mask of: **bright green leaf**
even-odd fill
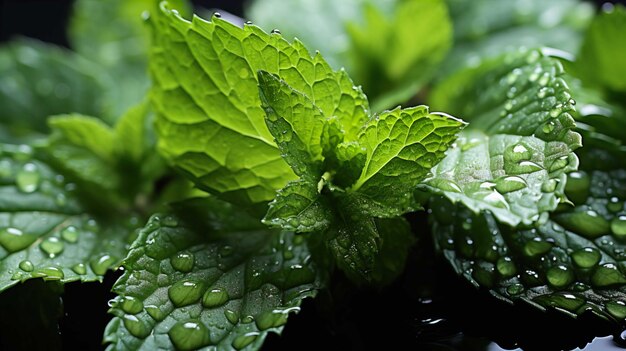
[[[462,121],[441,113],[429,113],[427,106],[385,111],[369,122],[359,135],[359,144],[366,149],[366,160],[360,176],[350,190],[377,203],[382,211],[370,212],[374,216],[390,217],[404,213],[411,209],[413,196],[412,191],[426,176],[432,167],[444,158],[445,152],[455,139],[457,133],[465,125]]]
[[[290,182],[282,189],[278,191],[275,199],[269,203],[269,209],[263,220],[264,223],[271,226],[300,233],[316,231],[322,231],[328,227],[331,219],[331,214],[329,209],[319,192],[317,183],[301,179]]]
[[[258,75],[261,101],[266,114],[266,124],[282,154],[283,159],[290,165],[296,175],[315,180],[321,176],[322,144],[322,135],[325,125],[322,111],[317,108],[308,97],[294,90],[279,78],[261,70]]]
[[[254,226],[234,228],[230,218],[214,218],[203,227],[193,215],[189,221],[179,215],[167,214],[152,217],[137,239],[124,263],[126,271],[113,288],[118,296],[110,312],[116,316],[107,327],[105,341],[111,343],[108,350],[153,350],[158,348],[187,350],[216,348],[221,350],[240,349],[258,350],[269,332],[280,333],[290,313],[298,313],[301,300],[315,295],[321,285],[304,238],[292,234],[271,232]],[[226,204],[214,202],[201,202],[202,207],[216,209],[230,216],[241,218],[242,214]]]
[[[575,103],[563,78],[563,69],[559,61],[539,51],[532,51],[525,53],[511,54],[497,61],[501,65],[487,64],[488,69],[479,68],[450,77],[450,82],[469,82],[455,89],[447,90],[453,86],[445,81],[433,95],[433,105],[452,111],[470,121],[470,126],[462,132],[456,145],[448,153],[447,157],[433,169],[433,176],[426,181],[430,189],[442,193],[452,201],[462,203],[475,212],[489,210],[502,222],[512,225],[535,222],[542,213],[554,210],[563,197],[566,173],[576,169],[578,165],[578,159],[572,151],[581,145],[580,135],[573,131],[574,121],[570,113],[574,108]]]
[[[152,100],[158,116],[156,121],[159,138],[159,149],[174,165],[190,177],[201,189],[221,194],[222,198],[244,204],[265,202],[273,199],[276,191],[295,178],[293,172],[281,158],[272,136],[265,125],[265,116],[259,96],[257,71],[262,70],[278,75],[294,89],[309,97],[326,117],[336,116],[348,136],[354,137],[366,118],[368,106],[365,97],[343,71],[334,72],[319,54],[312,57],[299,41],[289,43],[278,34],[268,34],[250,24],[241,29],[215,16],[210,23],[195,16],[192,22],[185,21],[166,7],[152,15],[150,22],[154,28],[156,39],[151,49],[151,61],[150,70],[154,81]]]
[[[610,6],[608,11],[604,11],[593,20],[587,31],[574,66],[575,73],[587,83],[594,86],[622,92],[626,91],[626,43],[620,39],[626,28],[626,8],[619,4],[614,7]]]
[[[38,278],[63,282],[101,280],[108,269],[115,267],[126,253],[125,240],[131,233],[130,224],[113,222],[109,219],[90,215],[89,209],[77,199],[77,190],[73,184],[65,182],[62,176],[55,172],[45,163],[33,155],[29,148],[6,145],[1,145],[2,155],[0,159],[0,291],[29,279]]]

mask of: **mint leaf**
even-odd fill
[[[262,105],[266,114],[266,124],[285,160],[291,167],[296,175],[304,177],[318,178],[321,174],[322,147],[321,140],[325,125],[323,114],[306,96],[294,90],[279,78],[261,70],[258,75]]]
[[[100,94],[108,82],[99,71],[99,68],[81,57],[61,48],[33,40],[21,39],[9,43],[0,48],[0,74],[3,78],[0,84],[0,107],[2,105],[0,129],[5,130],[0,136],[3,141],[18,142],[27,138],[34,132],[43,133],[48,131],[45,119],[50,115],[62,113],[74,112],[100,116],[105,114],[104,101]]]
[[[580,135],[573,131],[574,121],[571,115],[575,103],[563,78],[563,68],[559,61],[538,50],[525,53],[508,55],[495,63],[487,63],[485,67],[461,72],[447,83],[443,82],[433,94],[433,105],[451,110],[470,121],[470,127],[462,132],[455,147],[449,150],[447,157],[432,170],[433,176],[426,181],[430,190],[441,193],[454,202],[460,202],[475,212],[490,210],[499,221],[515,226],[521,223],[528,224],[537,220],[542,213],[554,210],[560,201],[564,201],[563,191],[566,181],[565,174],[576,169],[578,165],[578,159],[572,151],[581,145]],[[457,89],[446,91],[452,84],[471,81],[471,85],[459,85]]]
[[[2,153],[0,157],[0,291],[4,290],[28,279],[41,278],[63,282],[101,280],[108,269],[116,267],[126,251],[125,245],[126,239],[131,233],[132,221],[128,224],[94,216],[84,204],[79,201],[75,184],[65,182],[63,176],[55,172],[37,155],[33,155],[32,150],[26,146],[20,147],[5,144],[1,146]]]
[[[331,214],[328,207],[321,196],[318,189],[318,184],[311,181],[301,179],[290,182],[282,189],[278,191],[275,199],[269,203],[269,208],[262,222],[273,227],[281,228],[299,233],[318,231],[325,230],[329,225]]]
[[[406,212],[412,208],[412,191],[426,176],[430,169],[443,158],[448,147],[456,137],[456,133],[464,126],[463,122],[448,115],[428,112],[428,108],[424,106],[386,111],[369,121],[359,136],[359,144],[366,149],[365,163],[360,176],[352,186],[351,191],[371,200],[375,203],[370,209],[370,214],[379,217],[392,217]]]
[[[625,246],[623,240],[626,234],[626,222],[624,202],[626,195],[626,172],[623,161],[625,155],[613,156],[600,149],[594,149],[593,158],[583,158],[581,165],[584,171],[570,173],[566,189],[567,196],[574,202],[574,206],[561,208],[534,226],[526,226],[516,229],[501,223],[489,212],[477,216],[464,206],[454,205],[444,199],[435,200],[432,211],[436,215],[433,225],[438,245],[457,272],[474,284],[486,287],[496,296],[507,301],[525,301],[542,309],[554,308],[572,315],[579,315],[589,310],[600,316],[620,322],[626,318],[626,273],[623,268]],[[607,170],[594,170],[595,160],[601,161]]]
[[[312,57],[298,40],[291,44],[277,34],[267,34],[252,24],[241,28],[215,17],[209,23],[197,17],[190,22],[185,21],[167,8],[163,8],[151,17],[150,22],[155,31],[155,41],[152,46],[150,70],[153,78],[152,99],[157,115],[156,119],[160,151],[176,167],[185,173],[203,190],[219,194],[222,198],[244,204],[259,203],[273,199],[276,191],[295,178],[293,172],[283,160],[265,124],[265,113],[261,107],[256,72],[262,70],[278,75],[294,89],[309,97],[325,116],[336,116],[347,135],[354,136],[366,118],[368,106],[365,96],[353,84],[344,72],[334,72],[319,54]]]
[[[607,8],[609,9],[594,18],[587,31],[579,51],[577,59],[574,65],[574,73],[591,86],[622,92],[626,91],[626,48],[626,44],[622,41],[617,39],[616,35],[620,35],[626,28],[626,7],[618,4]]]
[[[269,332],[280,333],[290,313],[296,313],[303,298],[314,296],[321,283],[303,237],[288,233],[279,234],[253,226],[234,228],[230,216],[241,218],[242,214],[226,204],[210,200],[199,203],[199,207],[213,209],[226,214],[226,218],[219,216],[198,227],[197,217],[189,218],[173,214],[155,215],[141,232],[124,263],[126,271],[113,288],[118,295],[110,312],[116,316],[108,325],[104,341],[111,343],[109,349],[151,350],[157,348],[174,348],[186,350],[214,347],[221,349],[258,349]]]
[[[378,111],[395,106],[395,104],[406,101],[418,92],[425,83],[434,75],[439,64],[444,58],[452,43],[452,24],[448,15],[447,6],[443,0],[409,0],[395,2],[393,15],[388,17],[375,5],[367,2],[363,7],[365,22],[363,26],[348,22],[347,31],[350,38],[350,61],[349,72],[358,82],[362,82],[364,90],[373,102],[372,106],[374,111]]]

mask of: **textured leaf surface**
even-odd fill
[[[424,179],[431,168],[444,158],[445,152],[456,137],[456,133],[465,125],[462,121],[444,114],[429,113],[427,107],[420,106],[412,108],[399,109],[383,112],[367,124],[359,136],[359,144],[366,149],[365,163],[360,176],[350,190],[375,202],[381,211],[379,213],[371,212],[375,216],[389,217],[404,213],[410,208],[412,199],[412,190]]]
[[[542,309],[555,308],[572,315],[580,315],[588,309],[601,316],[622,322],[626,317],[626,273],[624,269],[626,228],[626,221],[624,200],[626,196],[626,173],[623,153],[616,158],[597,148],[588,158],[583,158],[581,166],[585,171],[570,173],[566,189],[567,196],[574,202],[574,206],[565,206],[534,226],[514,229],[504,224],[499,224],[491,213],[476,215],[462,206],[456,206],[443,199],[436,200],[433,204],[434,222],[433,226],[438,244],[457,272],[474,284],[486,287],[496,296],[507,301],[524,300]]]
[[[574,132],[574,120],[570,113],[575,107],[568,86],[563,79],[563,68],[557,60],[538,51],[531,51],[526,53],[511,54],[493,64],[488,64],[486,69],[480,67],[472,71],[461,72],[447,83],[442,83],[433,95],[433,105],[451,111],[470,121],[470,127],[462,132],[455,147],[448,151],[447,157],[433,169],[433,177],[426,182],[431,188],[444,193],[452,201],[462,203],[475,212],[489,210],[501,221],[508,224],[530,223],[538,219],[541,213],[553,210],[562,199],[566,173],[576,169],[579,161],[573,151],[581,145],[580,135]],[[464,82],[469,84],[452,86]]]
[[[33,155],[30,148],[2,145],[2,152],[0,158],[0,290],[4,290],[23,281],[34,278],[41,278],[63,282],[100,280],[109,268],[115,267],[126,253],[125,242],[131,231],[132,223],[124,224],[111,223],[108,220],[89,215],[89,211],[78,201],[76,188],[74,184],[64,182],[63,177],[54,171],[45,163]]]
[[[33,131],[44,133],[48,130],[45,120],[48,116],[61,113],[76,112],[99,116],[105,115],[104,101],[101,94],[107,81],[102,77],[97,66],[62,48],[32,40],[21,39],[0,47],[0,75],[2,79],[0,83],[0,118],[1,138],[5,141],[14,141],[26,136]]]
[[[593,20],[586,33],[575,64],[575,73],[591,85],[622,92],[626,91],[626,43],[619,39],[626,29],[626,8],[619,4],[614,7],[610,6],[608,11],[603,12]]]
[[[286,230],[290,230],[299,233],[316,231],[320,231],[326,229],[330,223],[331,215],[329,208],[324,202],[325,201],[319,193],[318,186],[315,182],[300,179],[295,181],[290,182],[282,189],[278,191],[276,197],[269,205],[269,209],[263,220],[265,224]]]
[[[265,114],[261,106],[256,72],[262,70],[278,75],[296,90],[307,96],[327,117],[336,116],[347,134],[354,136],[366,117],[368,106],[365,97],[343,71],[334,72],[319,54],[312,57],[299,41],[289,43],[277,34],[267,34],[252,24],[240,28],[214,17],[210,23],[196,17],[189,23],[166,8],[152,16],[151,22],[155,30],[155,42],[151,49],[151,73],[154,81],[152,100],[158,113],[157,123],[160,150],[173,164],[191,177],[200,188],[216,193],[229,200],[241,203],[256,203],[271,200],[277,190],[294,178],[294,174],[283,160],[265,124]]]
[[[124,263],[126,271],[113,288],[119,295],[110,311],[116,316],[108,325],[105,338],[111,350],[147,350],[176,348],[183,350],[201,349],[205,350],[258,349],[269,332],[280,333],[290,313],[298,312],[301,299],[314,296],[321,284],[303,237],[287,233],[281,234],[234,220],[242,216],[226,204],[214,203],[209,206],[218,209],[224,216],[219,215],[204,226],[197,226],[197,216],[190,222],[174,214],[153,216],[136,241]]]

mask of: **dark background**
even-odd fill
[[[323,292],[317,299],[305,301],[301,313],[290,318],[289,324],[281,338],[271,334],[263,350],[297,350],[335,349],[339,350],[402,349],[449,351],[493,351],[522,347],[526,350],[570,349],[584,346],[597,336],[608,335],[608,338],[598,338],[584,350],[614,350],[616,343],[624,342],[618,326],[610,325],[591,316],[583,316],[578,322],[555,312],[541,313],[528,306],[512,306],[497,301],[485,292],[476,290],[453,273],[446,262],[432,255],[432,243],[424,242],[419,246],[427,250],[416,250],[409,261],[405,275],[384,291],[355,290],[339,277],[333,277],[331,297]],[[60,342],[65,350],[98,350],[103,348],[100,342],[104,328],[110,317],[106,312],[106,301],[114,296],[108,291],[120,273],[108,275],[103,284],[94,283],[86,284],[73,283],[66,286],[63,301],[65,318],[59,323]],[[18,35],[32,37],[68,47],[65,30],[72,2],[68,0],[34,1],[25,0],[1,0],[0,5],[0,43]],[[193,5],[209,8],[217,8],[242,16],[243,0],[196,0]],[[411,218],[416,228],[427,228],[424,214]],[[0,331],[0,351],[13,349],[6,343],[9,338]],[[4,311],[0,311],[0,326],[10,318]],[[40,339],[40,343],[46,339],[43,334],[31,336]],[[615,334],[615,343],[609,335]],[[599,6],[605,1],[595,1]]]

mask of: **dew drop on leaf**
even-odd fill
[[[626,215],[620,215],[616,217],[611,221],[611,230],[615,236],[621,239],[626,239]]]
[[[212,308],[224,305],[228,301],[229,297],[228,292],[221,288],[214,288],[207,291],[204,295],[202,301],[203,306],[208,308]]]
[[[226,318],[230,323],[234,325],[235,324],[239,321],[239,317],[238,313],[232,310],[228,309],[227,309],[223,311]]]
[[[178,307],[186,306],[197,302],[201,298],[204,291],[204,285],[199,282],[191,280],[184,280],[176,283],[170,287],[168,291],[168,295],[171,301]]]
[[[26,272],[30,272],[34,270],[34,266],[32,262],[28,260],[24,260],[19,263],[19,268],[24,271]]]
[[[589,268],[593,267],[599,263],[601,258],[601,254],[596,248],[585,248],[572,252],[571,256],[573,260],[576,265],[582,268]]]
[[[116,258],[107,254],[104,254],[95,258],[90,261],[90,266],[96,275],[104,275],[106,272],[117,260]]]
[[[210,344],[210,337],[209,330],[202,323],[194,321],[179,321],[172,327],[168,333],[170,339],[174,345],[179,350],[184,351],[197,349]]]
[[[27,247],[33,243],[37,238],[36,236],[27,234],[19,229],[11,227],[0,229],[0,243],[7,251],[11,252],[15,252],[23,249]]]
[[[234,339],[232,343],[233,348],[240,350],[246,347],[252,343],[256,340],[259,334],[258,332],[249,332]]]
[[[191,271],[194,266],[195,258],[194,254],[187,252],[179,252],[171,259],[171,263],[173,268],[180,272],[186,273]]]
[[[124,327],[134,336],[143,339],[150,335],[151,329],[143,322],[133,315],[125,315],[123,318]]]
[[[50,258],[54,258],[64,250],[64,245],[62,241],[57,237],[48,237],[42,241],[40,245],[41,250],[45,252]]]
[[[142,311],[143,309],[143,305],[142,301],[134,297],[130,296],[125,296],[121,301],[121,307],[123,311],[129,314],[133,315],[138,313]]]
[[[73,272],[79,275],[83,275],[87,273],[86,267],[85,264],[81,263],[79,263],[71,267]]]
[[[76,227],[74,226],[68,226],[61,231],[61,237],[67,242],[72,243],[76,243],[78,240],[78,231]]]
[[[21,170],[17,173],[16,178],[16,184],[19,190],[26,193],[32,193],[38,189],[41,178],[39,171],[36,165],[32,163],[26,163]]]

